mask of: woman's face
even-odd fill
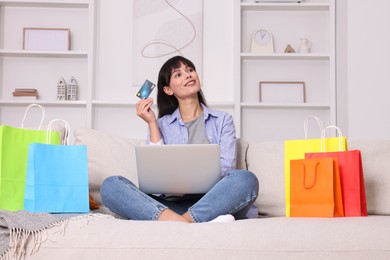
[[[191,67],[181,63],[179,68],[173,70],[170,80],[169,86],[164,86],[164,90],[167,95],[175,95],[179,99],[184,99],[190,97],[197,97],[197,93],[200,89],[200,84],[197,72]]]

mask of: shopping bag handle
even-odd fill
[[[70,128],[69,124],[66,120],[60,119],[54,119],[50,121],[47,128],[46,139],[46,143],[49,144],[51,143],[51,140],[52,124],[55,122],[59,121],[64,123],[65,127],[64,142],[63,144],[65,145],[69,145],[70,143]]]
[[[336,126],[330,125],[331,126],[327,126],[322,132],[321,135],[321,152],[326,152],[326,148],[325,135],[327,130],[332,128],[335,129],[336,129],[338,138],[339,147],[338,151],[343,151],[344,149],[342,147],[342,136],[343,136],[340,128]]]
[[[321,119],[315,116],[309,116],[305,119],[304,124],[304,135],[306,140],[307,138],[307,132],[308,124],[310,119],[315,119],[317,122],[317,124],[320,130],[320,134],[323,130],[323,125]]]
[[[26,108],[25,113],[21,124],[21,128],[24,128],[24,123],[27,116],[27,114],[30,109],[30,108],[35,107],[36,107],[40,108],[41,112],[41,120],[39,126],[38,125],[38,130],[40,130],[43,122],[45,118],[45,109],[42,105],[36,104],[31,104]]]
[[[304,176],[303,181],[303,185],[305,189],[310,189],[314,187],[316,183],[317,177],[317,168],[319,164],[319,162],[316,162],[314,174],[314,178],[313,182],[309,185],[306,185],[306,172],[305,168],[306,170],[305,164],[301,164],[303,165],[303,172]]]

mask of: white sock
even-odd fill
[[[214,222],[225,223],[234,222],[235,220],[234,216],[230,214],[225,214],[227,215],[221,215],[214,219],[208,222]]]

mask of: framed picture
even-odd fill
[[[66,51],[70,50],[71,42],[70,33],[70,29],[54,28],[23,28],[23,49],[26,50],[54,51]]]
[[[306,103],[305,90],[305,82],[277,82],[267,81],[265,82],[260,82],[259,84],[260,102],[267,103]]]

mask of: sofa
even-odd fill
[[[368,213],[368,217],[310,218],[285,217],[284,166],[284,142],[265,142],[249,143],[242,139],[238,140],[238,168],[246,168],[255,173],[259,179],[260,189],[256,204],[259,210],[259,218],[240,220],[229,223],[202,223],[192,224],[176,222],[136,221],[121,218],[104,207],[99,192],[100,185],[105,178],[111,175],[123,175],[137,183],[137,179],[134,146],[140,144],[144,144],[145,140],[125,139],[100,131],[88,129],[75,129],[75,144],[87,144],[90,191],[99,208],[83,218],[75,217],[70,219],[60,233],[57,226],[47,230],[47,239],[40,241],[38,250],[32,238],[27,241],[27,252],[35,251],[31,254],[27,254],[27,259],[390,259],[390,140],[380,141],[348,141],[349,150],[360,149],[362,154]]]

